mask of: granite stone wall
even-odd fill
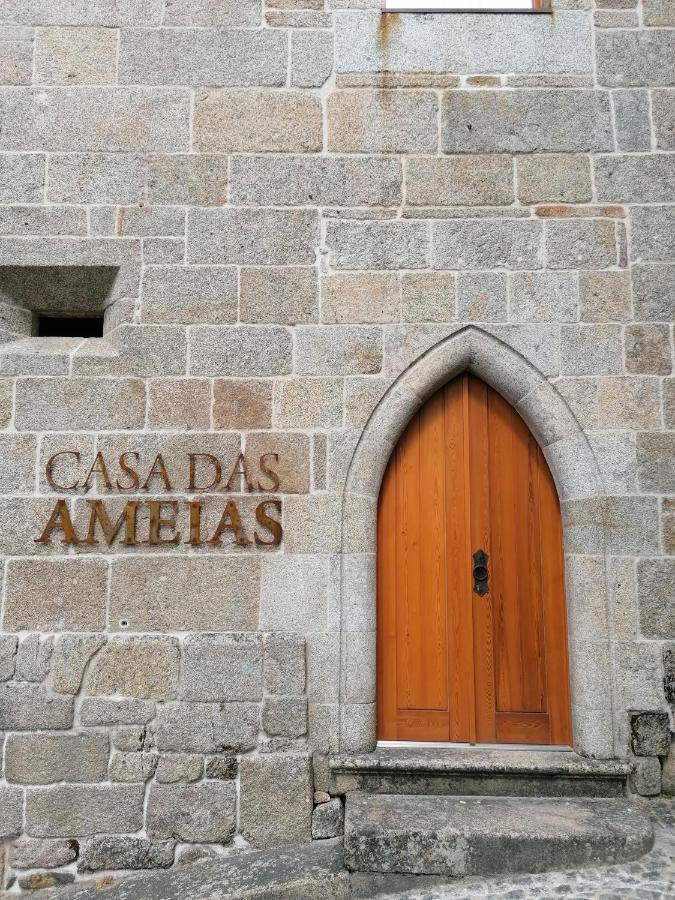
[[[554,15],[388,15],[369,0],[0,0],[0,740],[0,833],[5,887],[13,892],[113,871],[170,866],[211,852],[312,840],[313,799],[333,804],[314,816],[314,837],[333,834],[341,817],[327,790],[326,754],[374,747],[374,526],[379,479],[396,439],[415,410],[444,380],[469,367],[516,405],[543,447],[560,491],[565,528],[575,747],[584,754],[635,760],[634,789],[649,795],[675,786],[670,737],[675,689],[675,388],[672,326],[675,303],[675,6],[668,0],[554,0]],[[39,313],[104,316],[103,338],[34,336]]]

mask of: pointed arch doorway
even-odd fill
[[[379,741],[528,744],[568,746],[572,744],[562,528],[557,491],[543,453],[520,416],[498,393],[473,375],[463,374],[438,391],[412,419],[390,459],[381,488],[378,507],[377,560],[377,725]]]

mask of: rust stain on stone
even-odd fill
[[[399,13],[387,13],[383,12],[380,17],[378,29],[378,43],[380,54],[380,70],[385,72],[390,71],[390,62],[389,55],[392,38],[400,29],[401,21]]]

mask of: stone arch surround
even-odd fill
[[[590,554],[606,558],[604,491],[602,475],[588,439],[556,386],[522,355],[500,339],[473,325],[458,330],[429,349],[394,381],[369,418],[351,460],[344,488],[340,598],[341,618],[340,751],[366,752],[374,749],[376,741],[376,523],[379,489],[389,458],[412,416],[440,387],[464,371],[471,372],[497,390],[518,411],[542,447],[556,483],[561,502],[568,578],[566,584],[574,745],[578,753],[599,758],[622,757],[614,719],[611,665],[611,622],[609,588],[606,563],[594,589],[593,602],[588,602],[587,589],[572,576],[575,560]]]

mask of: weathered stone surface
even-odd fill
[[[63,694],[77,694],[80,689],[83,674],[86,666],[93,655],[104,643],[105,639],[100,636],[89,636],[61,635],[56,638],[50,664],[51,686],[55,692]]]
[[[151,382],[148,387],[148,425],[152,428],[162,429],[195,430],[208,429],[210,425],[210,386],[208,380],[194,379],[159,379]]]
[[[17,203],[41,203],[43,198],[45,175],[45,158],[43,154],[0,154],[0,202],[4,204]]]
[[[113,729],[112,734],[112,743],[114,748],[121,751],[126,754],[145,752],[154,748],[154,731],[144,726],[118,726]]]
[[[637,203],[662,202],[675,199],[675,155],[659,154],[622,155],[602,156],[595,159],[595,181],[598,200],[614,203]]]
[[[245,205],[280,205],[289,206],[319,204],[329,206],[363,207],[368,206],[395,206],[401,202],[402,167],[399,160],[383,157],[362,157],[239,156],[232,159],[230,202]]]
[[[252,631],[257,628],[259,601],[260,561],[256,559],[210,558],[128,558],[115,560],[112,569],[110,617],[113,628],[126,627],[139,631],[178,631],[201,630],[224,631]],[[171,592],[166,589],[166,583],[171,583]],[[119,626],[123,620],[128,626]]]
[[[303,736],[307,733],[307,702],[306,698],[286,697],[270,697],[265,699],[262,711],[262,722],[263,728],[268,735],[295,738]]]
[[[432,226],[432,264],[435,269],[488,269],[496,267],[514,269],[541,269],[541,243],[542,225],[538,222],[530,222],[495,220],[459,220],[455,221],[434,222]]]
[[[322,119],[321,104],[318,97],[298,91],[265,91],[243,90],[237,91],[211,90],[197,96],[194,117],[194,148],[201,153],[224,152],[274,152],[301,153],[320,151],[322,139]]]
[[[334,52],[333,37],[330,31],[306,29],[291,32],[291,70],[290,75],[291,85],[295,87],[321,87],[328,79],[332,73]]]
[[[71,729],[73,722],[74,700],[70,697],[53,697],[48,695],[41,686],[34,685],[12,684],[10,685],[0,685],[0,730],[15,731],[33,731]]]
[[[215,429],[254,428],[270,428],[272,421],[272,381],[261,380],[215,379],[213,386],[213,424]]]
[[[168,868],[173,865],[175,846],[174,841],[158,842],[140,838],[105,836],[90,839],[81,843],[78,864],[78,872],[95,872],[105,870],[132,870],[156,868]]]
[[[273,633],[266,636],[264,644],[264,680],[265,690],[269,693],[277,695],[299,695],[304,694],[306,679],[305,642],[304,637],[294,634]]]
[[[437,148],[437,99],[434,93],[418,91],[409,94],[391,91],[362,90],[358,91],[336,91],[331,94],[327,102],[328,128],[328,146],[330,151],[344,153],[376,153],[380,152],[403,153],[407,152],[434,153]]]
[[[200,753],[214,753],[226,751],[244,751],[252,749],[256,743],[259,724],[259,706],[250,703],[206,704],[187,703],[164,706],[159,710],[157,728],[157,747],[161,751]]]
[[[53,649],[54,639],[51,635],[42,639],[38,634],[26,636],[20,639],[16,654],[14,679],[18,681],[33,682],[41,682],[45,680],[49,671],[50,661]]]
[[[20,834],[23,829],[23,790],[17,787],[6,785],[0,785],[0,837],[5,838],[12,837]]]
[[[154,266],[145,270],[142,288],[142,317],[144,322],[159,324],[229,324],[237,321],[237,276],[234,268],[203,266],[198,267]]]
[[[316,806],[313,812],[312,819],[312,838],[315,840],[333,838],[342,835],[344,831],[344,807],[341,798],[333,798]]]
[[[601,220],[588,220],[564,221],[546,222],[546,249],[548,266],[555,269],[601,269],[617,265],[618,257],[615,223]]]
[[[604,378],[600,380],[597,393],[599,426],[607,428],[658,428],[660,416],[658,390],[658,383],[654,377],[628,377]]]
[[[159,29],[149,32],[145,29],[125,29],[121,34],[119,57],[119,79],[121,84],[174,85],[188,85],[218,87],[279,87],[285,85],[288,65],[288,42],[285,34],[270,29],[241,31],[194,29]]]
[[[160,783],[169,784],[181,782],[192,783],[199,780],[202,776],[204,768],[204,762],[201,756],[194,754],[162,754],[159,758],[154,778]]]
[[[643,492],[666,493],[675,493],[675,431],[661,433],[645,433],[639,434],[637,439],[638,459],[638,473],[640,488]]]
[[[62,872],[51,871],[47,872],[39,872],[26,875],[20,875],[18,879],[18,884],[22,891],[35,891],[52,888],[57,888],[61,886],[72,884],[75,880],[75,875],[70,872]]]
[[[107,0],[70,0],[66,3],[54,3],[49,0],[3,0],[2,11],[3,23],[15,25],[52,25],[78,26],[99,25],[110,27],[117,27],[136,23],[151,26],[160,24],[162,15],[162,0],[117,0],[113,5]],[[173,4],[177,0],[169,0]]]
[[[181,684],[181,698],[185,700],[208,701],[258,701],[262,699],[262,641],[259,635],[231,635],[201,635],[189,636],[183,641]]]
[[[18,641],[18,637],[11,635],[2,635],[0,638],[0,681],[7,681],[11,679],[15,672]]]
[[[258,324],[272,324],[291,325],[318,321],[318,282],[316,269],[305,267],[285,266],[259,268],[247,267],[240,269],[240,288],[239,311],[240,321]]]
[[[511,290],[509,315],[511,321],[538,321],[542,322],[557,321],[569,322],[576,321],[578,317],[578,279],[575,273],[553,272],[513,273],[510,284]]]
[[[259,0],[166,0],[166,7],[164,17],[164,25],[171,26],[234,27],[259,25],[261,17]]]
[[[300,429],[341,427],[343,416],[342,402],[343,394],[343,383],[341,379],[327,378],[300,378],[291,380],[277,382],[275,386],[274,407],[274,425],[278,428]]]
[[[154,838],[172,838],[187,841],[199,841],[229,843],[234,835],[236,820],[236,790],[233,782],[214,782],[195,785],[171,785],[153,784],[150,789],[146,821],[147,832]]]
[[[318,242],[318,218],[315,210],[281,209],[232,209],[195,209],[188,212],[188,257],[192,264],[204,263],[229,265],[313,265],[315,260],[315,247]]]
[[[460,273],[457,280],[457,296],[458,318],[462,320],[504,322],[507,318],[507,277],[504,273],[484,272],[472,272],[470,273]]]
[[[114,752],[111,757],[109,774],[111,782],[134,783],[143,783],[148,781],[153,775],[157,767],[158,757],[156,753],[130,751],[132,752]]]
[[[656,141],[656,148],[660,150],[675,150],[675,101],[672,90],[651,91],[652,105],[652,115],[654,123],[654,130]]]
[[[595,325],[563,325],[561,329],[561,366],[563,374],[578,375],[601,375],[620,374],[622,370],[622,336],[620,326],[611,324],[599,324]]]
[[[297,432],[253,432],[246,436],[246,454],[253,460],[257,460],[259,464],[253,466],[249,474],[252,483],[259,490],[274,490],[274,480],[260,468],[260,461],[265,457],[272,467],[279,481],[275,489],[284,494],[303,494],[310,490],[310,443],[307,435]],[[278,460],[266,455],[278,453]]]
[[[269,756],[242,758],[240,769],[240,810],[239,825],[242,834],[253,847],[272,847],[303,843],[311,840],[312,789],[309,759],[305,756]]]
[[[155,717],[155,705],[152,701],[126,699],[90,698],[84,697],[80,705],[79,712],[79,721],[84,726],[145,725]]]
[[[636,261],[667,261],[675,259],[675,206],[656,205],[644,207],[631,207],[630,214],[630,221],[632,238],[631,249],[632,258]]]
[[[552,154],[544,156],[535,155],[516,158],[517,191],[519,199],[525,203],[555,202],[562,203],[577,203],[589,201],[592,197],[590,157],[566,154]]]
[[[261,597],[260,627],[267,631],[280,631],[304,633],[310,630],[317,631],[324,630],[327,619],[327,599],[329,572],[327,559],[318,556],[287,554],[268,558],[263,561]]]
[[[60,785],[44,788],[31,788],[26,791],[26,830],[35,837],[70,837],[87,836],[97,832],[134,832],[141,829],[143,821],[143,787],[134,785]]]
[[[118,34],[113,29],[97,27],[61,28],[37,28],[35,46],[35,83],[69,85],[80,84],[87,85],[116,83],[117,76]]]
[[[189,123],[190,103],[189,92],[184,89],[131,87],[117,88],[81,86],[49,88],[49,105],[44,104],[42,91],[29,88],[15,88],[0,97],[0,110],[5,124],[0,139],[0,150],[19,151],[39,147],[46,151],[93,151],[116,152],[143,151],[172,152],[189,150]]]
[[[21,430],[43,430],[64,431],[93,429],[108,430],[142,428],[145,416],[145,384],[140,380],[86,378],[54,379],[31,378],[17,380],[16,391],[16,427]]]
[[[646,757],[635,760],[634,769],[630,781],[631,789],[641,796],[650,797],[657,796],[661,793],[662,775],[660,762],[657,758],[651,757]]]
[[[643,151],[651,149],[651,133],[649,96],[647,91],[635,90],[615,90],[613,94],[614,124],[617,140],[617,147],[619,151]]]
[[[426,268],[428,264],[429,232],[427,224],[422,222],[378,222],[339,220],[329,220],[327,224],[326,243],[330,250],[333,267],[340,269],[354,270],[371,269],[413,269]]]
[[[506,93],[493,91],[452,91],[445,95],[442,112],[442,150],[447,153],[468,152],[556,152],[611,151],[613,146],[608,98],[592,91],[568,90],[564,92],[541,90],[535,93],[512,91]],[[575,128],[571,129],[568,124],[575,121]]]
[[[35,437],[28,435],[0,435],[0,491],[4,494],[29,493],[34,483],[36,450]]]
[[[401,314],[404,322],[447,322],[456,319],[456,280],[454,274],[444,273],[422,273],[415,272],[404,274],[401,280]]]
[[[205,771],[205,776],[208,779],[225,780],[232,780],[236,778],[238,773],[239,764],[236,756],[228,754],[209,758],[206,760]]]
[[[633,268],[632,273],[635,309],[636,318],[641,321],[657,321],[670,322],[675,315],[675,291],[673,287],[675,276],[675,263],[666,265],[638,265]]]
[[[654,756],[663,757],[667,756],[670,750],[670,720],[667,712],[642,712],[631,715],[631,744],[632,750],[636,755],[649,757]]]
[[[651,85],[675,85],[675,38],[671,30],[604,30],[596,32],[596,60],[599,83],[611,87]]]
[[[77,842],[70,840],[43,840],[24,837],[16,841],[10,846],[9,857],[9,862],[12,867],[17,869],[54,868],[67,865],[75,860],[78,855],[78,847]]]
[[[632,317],[631,306],[631,280],[629,272],[609,271],[605,272],[583,271],[579,273],[580,317],[582,321],[591,322],[625,321]]]
[[[406,198],[408,203],[415,206],[508,205],[514,201],[513,174],[513,162],[510,157],[499,155],[479,156],[473,155],[438,158],[410,158],[406,164]]]
[[[644,637],[671,640],[675,638],[675,608],[672,602],[672,587],[675,576],[675,559],[642,559],[638,561],[638,596],[641,633]]]
[[[106,779],[108,766],[109,742],[107,735],[100,733],[81,733],[73,735],[53,734],[10,735],[7,740],[5,752],[5,776],[8,781],[23,784],[48,784],[61,781],[74,782],[98,782]]]
[[[120,695],[137,698],[165,700],[175,698],[177,694],[180,657],[178,642],[174,639],[146,638],[139,637],[126,639],[115,639],[106,644],[94,659],[88,672],[87,691],[94,695]]]
[[[382,338],[381,329],[374,327],[344,326],[329,326],[318,328],[307,326],[296,330],[296,373],[304,375],[341,375],[376,374],[382,369]]]

